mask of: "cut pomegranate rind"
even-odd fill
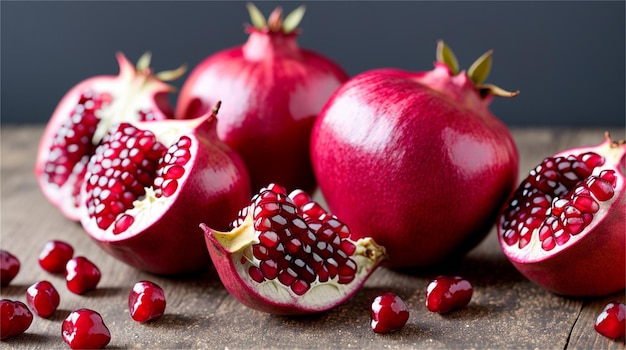
[[[606,149],[590,148],[582,149],[576,154],[558,154],[545,160],[529,173],[528,177],[522,182],[505,209],[499,220],[499,228],[501,244],[512,259],[527,262],[540,261],[574,244],[585,237],[585,232],[591,230],[609,215],[620,215],[620,209],[612,210],[615,206],[624,208],[624,197],[621,193],[624,187],[623,176],[617,176],[619,161],[613,153],[623,154],[623,147],[612,147],[608,141],[601,146]],[[608,154],[608,158],[599,154]]]
[[[297,191],[288,196],[280,186],[269,186],[254,197],[250,206],[243,208],[238,219],[234,223],[234,229],[229,232],[220,232],[201,225],[206,235],[207,246],[220,276],[227,289],[243,303],[250,307],[273,314],[298,314],[324,311],[338,305],[352,295],[374,270],[386,257],[385,250],[370,238],[362,238],[355,242],[349,239],[349,232],[346,226],[333,216],[319,211],[320,207],[309,199],[300,206],[303,192]],[[310,216],[314,213],[322,215]]]
[[[79,221],[78,206],[79,192],[90,156],[111,126],[124,121],[128,122],[160,120],[172,117],[172,110],[167,101],[167,94],[173,91],[173,87],[162,81],[149,67],[149,55],[139,60],[144,64],[134,67],[122,53],[118,53],[117,58],[120,68],[119,76],[96,76],[83,81],[67,92],[57,107],[45,130],[40,142],[35,172],[44,195],[67,217],[72,220]]]

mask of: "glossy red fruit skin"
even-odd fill
[[[388,292],[376,297],[372,303],[371,308],[371,324],[372,330],[376,333],[387,333],[399,330],[405,325],[409,318],[410,314],[409,309],[404,300],[394,293]]]
[[[103,348],[111,341],[111,335],[109,330],[99,313],[90,309],[83,308],[74,311],[62,322],[62,339],[73,349],[96,349]]]
[[[299,188],[309,191],[315,188],[315,179],[311,168],[309,152],[309,136],[315,119],[325,102],[339,85],[348,78],[342,68],[327,58],[313,51],[299,48],[296,40],[297,32],[286,34],[281,31],[258,30],[252,27],[247,29],[249,36],[245,44],[224,50],[211,55],[198,64],[191,72],[181,89],[176,108],[176,118],[191,118],[199,116],[208,110],[219,100],[223,100],[223,107],[220,112],[217,136],[242,156],[249,170],[254,192],[271,182],[277,182],[291,190]]]
[[[65,267],[67,263],[74,255],[74,250],[72,246],[65,242],[57,240],[51,240],[46,243],[38,258],[38,261],[41,268],[50,273],[61,273],[65,271]]]
[[[82,294],[95,289],[101,278],[101,273],[98,267],[91,261],[84,257],[81,256],[70,259],[66,265],[66,273],[65,273],[67,289],[76,294]]]
[[[518,169],[518,151],[508,128],[490,112],[488,105],[493,96],[482,97],[463,72],[454,76],[445,64],[437,62],[434,71],[413,73],[397,69],[379,69],[362,73],[342,85],[329,100],[316,120],[311,137],[312,164],[319,186],[331,212],[343,219],[357,237],[370,236],[388,249],[390,267],[411,267],[432,265],[451,257],[461,256],[479,243],[493,226],[500,208],[515,187]],[[438,91],[419,81],[424,79],[435,81],[429,85],[441,84]]]
[[[19,301],[14,301],[6,299],[2,299],[0,302],[0,340],[4,341],[9,338],[24,333],[29,328],[33,320],[33,315],[25,304]]]
[[[26,292],[26,299],[29,307],[39,316],[43,318],[48,318],[54,314],[60,303],[60,296],[57,290],[49,281],[44,280],[35,283],[28,288]]]
[[[598,316],[594,324],[595,330],[600,334],[611,339],[615,339],[624,338],[626,331],[626,305],[616,301],[612,301],[606,305],[602,312]]]
[[[451,277],[445,276],[439,276],[428,284],[426,296],[426,306],[429,311],[440,313],[447,313],[453,310],[465,307],[470,301],[473,293],[473,289],[470,282],[458,276]]]
[[[133,287],[129,294],[128,303],[130,314],[133,320],[142,323],[156,320],[163,316],[166,306],[166,301],[163,289],[158,285],[149,281],[138,281]]]
[[[64,94],[52,114],[48,122],[40,140],[34,172],[41,190],[44,195],[64,216],[73,221],[79,221],[79,213],[72,197],[77,197],[79,193],[73,193],[75,185],[79,186],[82,181],[82,176],[71,178],[61,187],[53,185],[51,181],[45,175],[46,164],[49,159],[50,149],[58,132],[71,117],[84,92],[91,92],[108,95],[109,99],[116,95],[123,95],[118,100],[126,99],[124,108],[117,109],[112,118],[118,118],[122,120],[143,120],[142,112],[149,110],[149,120],[160,120],[173,118],[173,109],[169,101],[169,94],[173,91],[173,87],[158,79],[150,67],[137,68],[119,51],[116,56],[120,71],[118,75],[96,75],[79,82]],[[107,118],[98,117],[98,126],[116,122]]]
[[[247,203],[250,197],[250,183],[248,173],[242,160],[233,150],[217,139],[215,132],[217,118],[207,115],[194,120],[171,120],[137,123],[132,124],[143,131],[158,128],[182,129],[181,123],[193,123],[197,128],[193,131],[195,135],[185,135],[197,140],[194,145],[199,151],[193,155],[194,168],[185,175],[184,185],[180,186],[168,206],[167,210],[162,212],[161,216],[147,223],[131,235],[122,234],[116,235],[97,228],[93,220],[85,213],[88,209],[83,204],[81,222],[89,235],[106,252],[129,265],[146,272],[161,275],[172,275],[198,272],[210,265],[211,261],[204,242],[204,236],[197,229],[199,222],[209,222],[216,227],[226,229],[240,207]]]
[[[16,256],[5,250],[0,250],[0,286],[4,287],[8,285],[16,276],[19,272],[21,265],[20,261]]]

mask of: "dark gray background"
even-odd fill
[[[441,2],[409,1],[388,2],[339,1],[255,2],[266,15],[279,4],[288,12],[304,2],[308,7],[301,27],[300,45],[327,55],[343,66],[350,75],[381,67],[395,67],[416,71],[432,69],[436,40],[444,39],[456,53],[462,67],[467,68],[476,58],[489,49],[494,48],[492,72],[487,81],[510,90],[521,89],[521,95],[514,99],[496,99],[492,104],[493,112],[509,126],[623,126],[625,118],[625,1],[523,1]],[[210,53],[245,42],[243,24],[249,22],[245,2],[183,1],[22,2],[1,1],[1,123],[42,123],[47,121],[60,98],[74,84],[92,75],[118,73],[115,51],[123,51],[133,63],[145,50],[153,51],[153,66],[157,71],[175,68],[184,63],[194,66]],[[182,79],[172,83],[180,88]]]

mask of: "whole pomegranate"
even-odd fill
[[[458,70],[456,58],[443,42],[438,43],[436,67],[430,71],[413,73],[397,69],[379,69],[361,73],[341,86],[330,99],[321,112],[314,126],[311,143],[312,163],[318,183],[331,212],[344,220],[355,237],[371,236],[388,250],[390,267],[411,267],[435,264],[452,255],[461,255],[479,243],[495,222],[499,210],[515,187],[518,168],[518,152],[508,129],[487,109],[493,95],[516,96],[494,86],[481,84],[487,75],[491,62],[491,51],[480,57],[467,72]]]
[[[534,168],[519,186],[498,220],[498,238],[503,252],[518,270],[530,280],[554,293],[570,296],[597,296],[606,295],[624,289],[626,285],[626,202],[624,172],[626,145],[624,141],[613,142],[607,132],[605,141],[597,146],[569,149],[548,158]]]
[[[117,58],[120,68],[119,76],[102,75],[89,78],[77,84],[64,95],[52,115],[40,140],[35,169],[35,173],[42,191],[46,198],[71,220],[78,221],[78,193],[83,180],[89,158],[111,125],[121,122],[160,120],[173,117],[173,111],[168,99],[174,88],[163,82],[181,77],[187,68],[183,66],[177,70],[154,73],[150,66],[151,55],[147,53],[139,59],[135,68],[122,53],[118,53]]]
[[[310,163],[309,142],[312,125],[323,105],[333,92],[347,77],[346,73],[336,64],[318,53],[300,48],[295,40],[298,34],[297,27],[304,13],[304,7],[297,8],[283,20],[281,8],[276,8],[267,21],[257,8],[249,4],[249,9],[253,26],[247,28],[249,38],[245,44],[218,52],[206,58],[192,71],[183,85],[178,98],[176,114],[178,118],[193,118],[204,113],[220,99],[224,102],[218,125],[218,137],[240,154],[244,160],[250,173],[253,192],[271,182],[277,182],[289,189],[301,188],[312,191],[316,185]]]
[[[175,274],[199,270],[210,262],[202,234],[198,229],[199,222],[207,222],[216,227],[227,228],[241,206],[248,202],[250,194],[249,179],[243,162],[233,151],[217,139],[215,128],[218,105],[211,114],[191,120],[168,120],[147,122],[121,123],[113,127],[103,139],[90,160],[81,192],[80,215],[82,224],[89,235],[105,250],[119,259],[141,270],[159,274]]]
[[[321,312],[337,306],[353,295],[386,257],[385,250],[370,238],[365,238],[354,241],[349,238],[350,234],[349,228],[335,216],[328,213],[303,190],[295,190],[288,195],[285,188],[276,184],[271,184],[253,197],[248,206],[243,207],[233,225],[232,231],[224,232],[214,230],[205,224],[200,224],[205,233],[207,248],[221,280],[228,291],[244,305],[271,314],[294,315]]]

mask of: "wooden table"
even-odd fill
[[[517,272],[501,253],[494,229],[485,241],[458,264],[413,272],[378,269],[359,292],[344,304],[326,313],[300,318],[272,316],[246,308],[226,293],[213,269],[200,276],[168,278],[147,274],[127,266],[111,257],[97,247],[76,223],[69,222],[46,201],[40,192],[32,172],[38,140],[43,130],[41,126],[3,126],[1,132],[1,246],[21,258],[22,269],[10,286],[1,289],[0,297],[25,301],[25,290],[33,283],[45,279],[53,283],[61,294],[61,305],[51,319],[35,318],[27,333],[1,343],[1,348],[67,348],[61,337],[61,323],[68,313],[77,308],[88,307],[101,313],[113,336],[108,348],[274,348],[541,348],[593,348],[626,349],[624,340],[612,341],[597,334],[592,326],[596,317],[607,302],[614,299],[624,302],[624,291],[599,299],[574,299],[557,296],[543,290],[529,282]],[[76,254],[88,257],[100,267],[104,275],[96,290],[81,296],[70,293],[65,286],[63,276],[46,273],[38,266],[37,257],[45,242],[51,239],[60,239],[72,243]],[[603,129],[584,129],[564,128],[542,129],[512,129],[520,151],[520,178],[546,156],[575,145],[594,145],[603,140]],[[444,316],[428,312],[425,307],[425,288],[429,278],[440,273],[464,274],[474,285],[474,297],[467,308]],[[369,325],[369,305],[372,298],[383,291],[394,291],[405,298],[412,312],[407,325],[400,332],[384,335],[373,334]],[[132,284],[141,279],[151,280],[164,288],[167,299],[166,316],[155,322],[141,325],[131,319],[127,307],[127,298]],[[610,130],[616,139],[624,136],[624,130],[614,128]]]

